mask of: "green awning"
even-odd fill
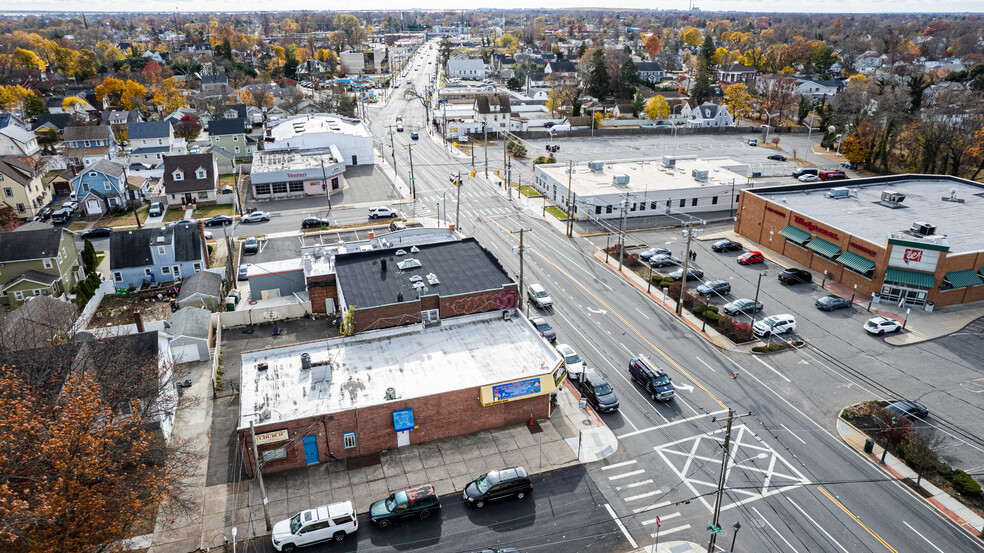
[[[849,251],[840,255],[837,260],[840,263],[853,270],[862,274],[872,270],[875,266],[875,262]]]
[[[829,258],[833,258],[840,253],[840,247],[837,245],[817,237],[807,244],[807,248],[812,250],[825,257]]]
[[[969,269],[967,270],[956,271],[946,273],[945,278],[953,288],[961,288],[984,284],[984,280],[974,271]]]
[[[802,245],[811,239],[811,234],[807,232],[789,225],[779,231],[780,235],[785,237],[789,240],[801,245]]]
[[[934,275],[932,274],[890,267],[886,270],[885,282],[919,287],[929,289],[933,288],[934,280]]]

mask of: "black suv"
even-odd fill
[[[422,519],[429,518],[433,512],[442,508],[433,486],[429,484],[425,484],[394,493],[387,498],[373,503],[370,507],[370,520],[381,528],[389,527],[394,520],[411,517],[418,517]]]
[[[652,400],[668,401],[675,397],[675,388],[672,384],[670,378],[657,366],[649,360],[644,360],[642,356],[638,359],[630,359],[628,370],[634,381],[643,387]]]
[[[582,372],[580,379],[576,381],[576,386],[583,397],[600,413],[615,411],[619,409],[619,401],[614,391],[604,378],[594,369],[587,369]]]
[[[306,217],[301,222],[301,228],[304,229],[315,228],[319,228],[324,226],[328,226],[327,221],[316,217]]]
[[[477,508],[483,508],[486,502],[515,497],[522,500],[532,489],[532,483],[524,467],[513,467],[504,469],[491,471],[478,477],[475,481],[467,484],[463,492],[463,498],[465,502]]]
[[[812,274],[808,271],[795,268],[791,268],[783,271],[778,275],[778,280],[784,284],[789,285],[810,283],[812,280]]]

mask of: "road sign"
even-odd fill
[[[715,526],[713,522],[709,522],[710,535],[715,535],[721,532],[722,530],[720,526]]]
[[[661,527],[660,518],[657,516],[655,519],[656,524],[657,528],[659,528]]]

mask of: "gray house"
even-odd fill
[[[641,62],[637,64],[639,78],[643,81],[653,83],[658,83],[663,79],[665,72],[661,64],[654,62]]]
[[[448,77],[470,80],[484,80],[486,77],[486,70],[485,65],[482,59],[453,59],[448,61]]]
[[[179,295],[176,301],[179,307],[197,307],[214,311],[221,304],[223,279],[221,274],[209,271],[198,271],[183,281]]]
[[[205,243],[198,226],[186,223],[164,228],[150,228],[113,232],[110,236],[110,270],[114,284],[119,290],[139,287],[146,283],[167,283],[186,278],[207,267],[207,254]]]
[[[165,333],[169,341],[170,350],[175,364],[200,361],[207,361],[211,359],[209,345],[212,333],[211,318],[211,311],[197,307],[185,307],[180,309],[165,320]]]

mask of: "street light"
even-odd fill
[[[740,522],[737,521],[733,523],[734,532],[733,539],[731,546],[730,551],[734,552],[734,548],[738,532],[740,530],[741,526]]]
[[[881,457],[880,464],[884,465],[888,449],[889,449],[894,433],[895,427],[898,421],[898,418],[893,416],[891,420],[892,425],[891,426],[890,432],[887,443],[884,449]]]
[[[762,277],[768,275],[768,271],[764,271],[759,275],[757,283],[755,296],[752,307],[751,311],[752,311],[751,324],[754,328],[755,320],[755,316],[757,312],[759,294],[761,282]]]

